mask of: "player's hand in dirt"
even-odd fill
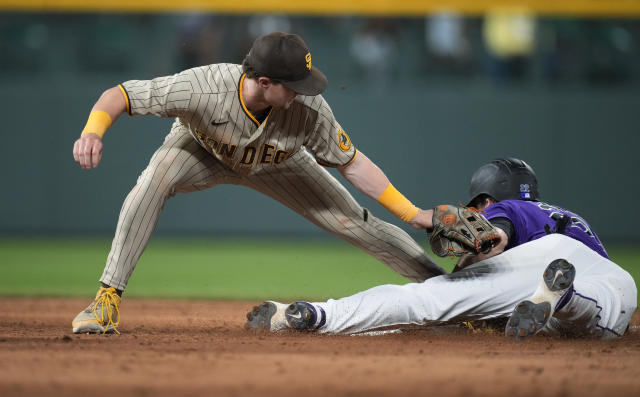
[[[102,139],[96,133],[87,133],[82,135],[74,144],[73,152],[74,160],[84,169],[91,169],[97,167],[102,157],[103,147]]]
[[[421,230],[432,228],[433,224],[432,221],[433,213],[433,209],[425,210],[419,209],[418,213],[408,222],[412,227],[416,229]]]

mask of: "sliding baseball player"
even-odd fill
[[[382,327],[406,324],[435,324],[509,317],[505,331],[508,337],[518,340],[530,337],[540,332],[602,338],[614,338],[624,335],[637,304],[637,289],[634,281],[628,273],[610,260],[600,240],[584,218],[559,206],[541,203],[536,176],[531,168],[521,160],[508,158],[495,160],[479,168],[473,176],[470,189],[471,204],[476,210],[440,206],[435,210],[430,241],[435,253],[463,255],[454,273],[431,278],[423,282],[404,285],[383,285],[345,298],[323,302],[295,302],[289,305],[268,301],[254,308],[247,316],[247,328],[264,329],[275,332],[287,329],[308,330],[324,333],[354,333]],[[484,222],[484,216],[492,223],[493,229]]]

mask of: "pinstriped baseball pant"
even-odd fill
[[[406,232],[369,214],[365,218],[365,211],[333,176],[318,164],[308,152],[302,150],[282,162],[256,174],[246,175],[234,172],[207,152],[192,138],[187,129],[176,124],[161,146],[152,157],[148,166],[139,177],[136,184],[124,201],[112,245],[100,282],[124,291],[130,277],[152,234],[164,205],[168,199],[177,193],[184,193],[207,189],[219,184],[234,184],[252,188],[282,203],[323,229],[358,247],[383,262],[396,272],[412,281],[420,281],[445,273]]]

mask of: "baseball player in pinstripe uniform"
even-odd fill
[[[358,152],[321,95],[327,86],[327,79],[312,63],[311,55],[304,41],[297,35],[276,32],[257,38],[242,64],[215,64],[193,68],[171,76],[125,82],[104,92],[94,106],[81,136],[74,144],[73,157],[85,170],[97,167],[102,155],[102,136],[111,125],[124,111],[131,115],[152,115],[175,118],[171,130],[124,201],[112,245],[95,300],[72,321],[73,333],[118,332],[120,297],[150,238],[165,202],[176,193],[186,193],[210,188],[219,184],[233,184],[247,186],[277,200],[325,230],[359,247],[410,280],[420,281],[445,273],[406,232],[373,216],[356,202],[347,191],[324,167],[336,167],[343,176],[360,191],[376,200],[401,219],[418,229],[430,226],[432,212],[418,208],[397,191],[378,167],[362,153]]]

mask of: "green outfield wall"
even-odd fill
[[[515,156],[527,160],[538,173],[543,199],[568,207],[586,217],[605,242],[640,243],[637,221],[623,208],[635,208],[640,196],[640,154],[640,24],[638,20],[535,18],[535,44],[532,51],[519,59],[497,59],[485,48],[482,17],[463,17],[464,55],[445,58],[428,45],[432,19],[419,17],[403,18],[330,17],[186,14],[56,14],[0,12],[0,110],[2,117],[0,156],[2,191],[0,198],[0,234],[109,234],[114,230],[121,203],[172,124],[168,119],[123,116],[106,135],[103,163],[93,171],[82,170],[73,162],[71,148],[83,127],[91,107],[102,91],[122,81],[172,74],[187,67],[210,62],[240,62],[257,31],[282,28],[302,34],[311,48],[314,65],[326,73],[330,81],[325,97],[355,145],[381,167],[399,190],[422,207],[467,200],[467,182],[476,167],[497,156]],[[245,188],[223,185],[208,191],[175,197],[168,202],[157,229],[160,234],[319,234],[323,233],[286,208]],[[354,191],[359,201],[378,216],[398,223],[376,203]]]

